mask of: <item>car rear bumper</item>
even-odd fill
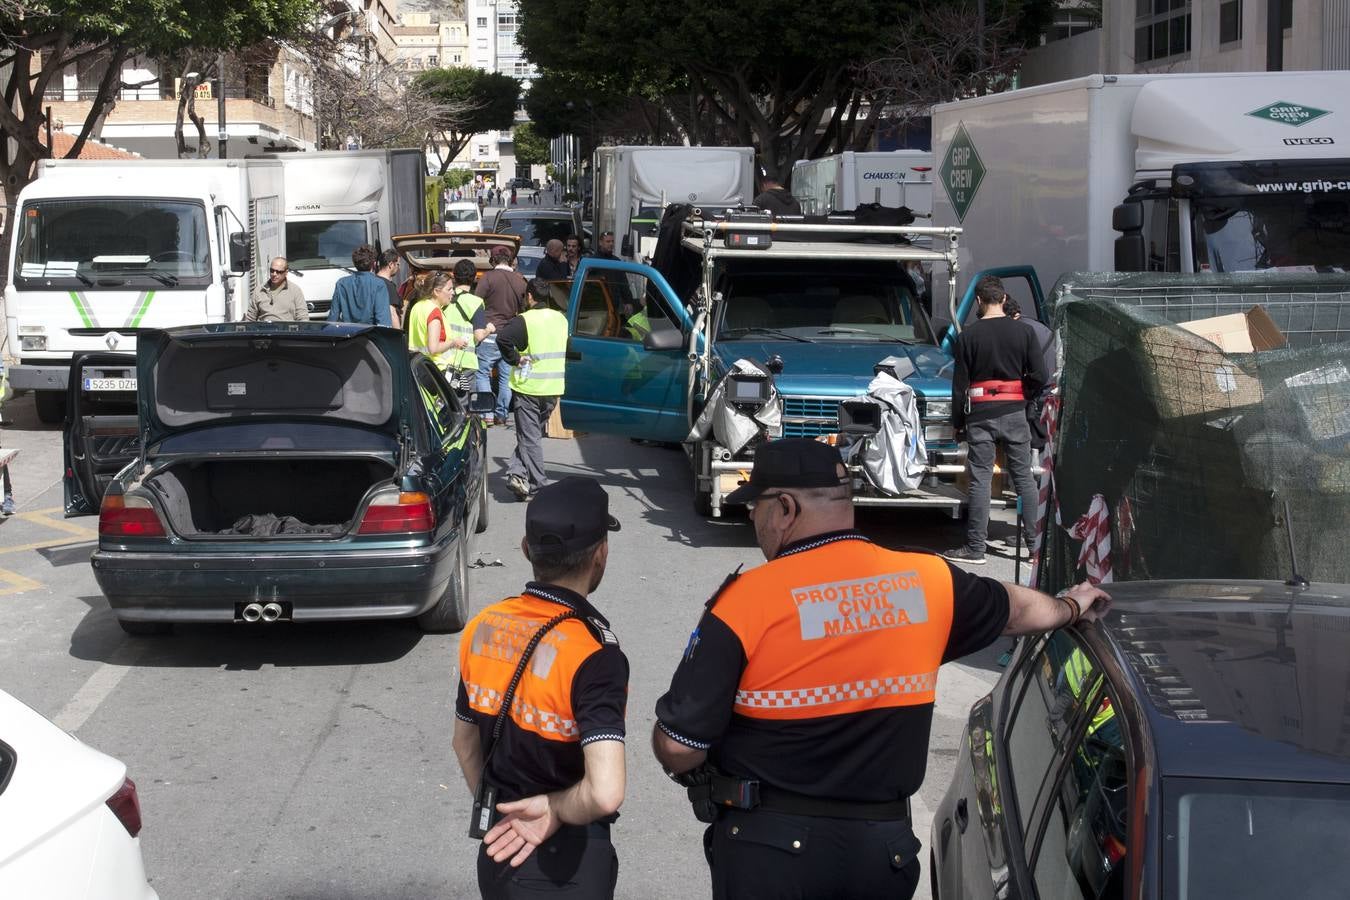
[[[455,539],[433,547],[395,550],[281,554],[259,557],[236,553],[182,554],[99,549],[91,557],[95,578],[119,618],[130,621],[225,622],[238,620],[244,604],[278,602],[285,608],[285,618],[302,621],[402,618],[418,615],[434,605],[445,591],[454,565]]]

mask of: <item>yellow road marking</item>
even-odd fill
[[[99,534],[96,529],[58,519],[51,518],[51,514],[64,512],[61,506],[16,514],[13,518],[25,520],[41,527],[48,528],[65,533],[70,536],[56,537],[13,546],[0,547],[0,555],[41,549],[96,540]],[[0,595],[6,592],[0,589]]]
[[[0,596],[44,588],[44,584],[6,569],[0,569],[0,582],[7,586],[0,587]]]

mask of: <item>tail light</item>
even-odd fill
[[[130,836],[134,838],[138,835],[142,827],[142,820],[139,800],[135,783],[129,777],[124,780],[122,787],[107,800],[106,804],[124,827]]]
[[[120,537],[164,537],[165,532],[162,522],[147,498],[110,491],[104,495],[99,514],[99,536]]]
[[[392,534],[428,532],[435,527],[435,517],[430,498],[425,492],[383,492],[371,500],[358,528],[358,534]]]

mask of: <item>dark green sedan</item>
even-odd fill
[[[484,531],[488,519],[485,430],[425,356],[407,351],[404,334],[391,328],[317,323],[229,323],[141,332],[136,339],[136,417],[99,417],[98,370],[108,359],[87,359],[73,368],[67,429],[67,498],[86,503],[99,495],[99,545],[91,560],[95,576],[123,628],[134,635],[167,631],[173,622],[237,622],[260,628],[278,620],[309,621],[415,617],[424,631],[459,631],[467,618],[466,575],[470,530]],[[108,472],[109,449],[127,451],[130,427],[136,427],[135,456],[114,474]]]

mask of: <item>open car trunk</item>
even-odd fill
[[[162,503],[171,529],[183,537],[195,539],[253,537],[304,540],[344,534],[352,525],[362,499],[373,485],[393,478],[395,468],[389,461],[366,457],[316,458],[279,458],[189,459],[175,462],[143,482]]]

